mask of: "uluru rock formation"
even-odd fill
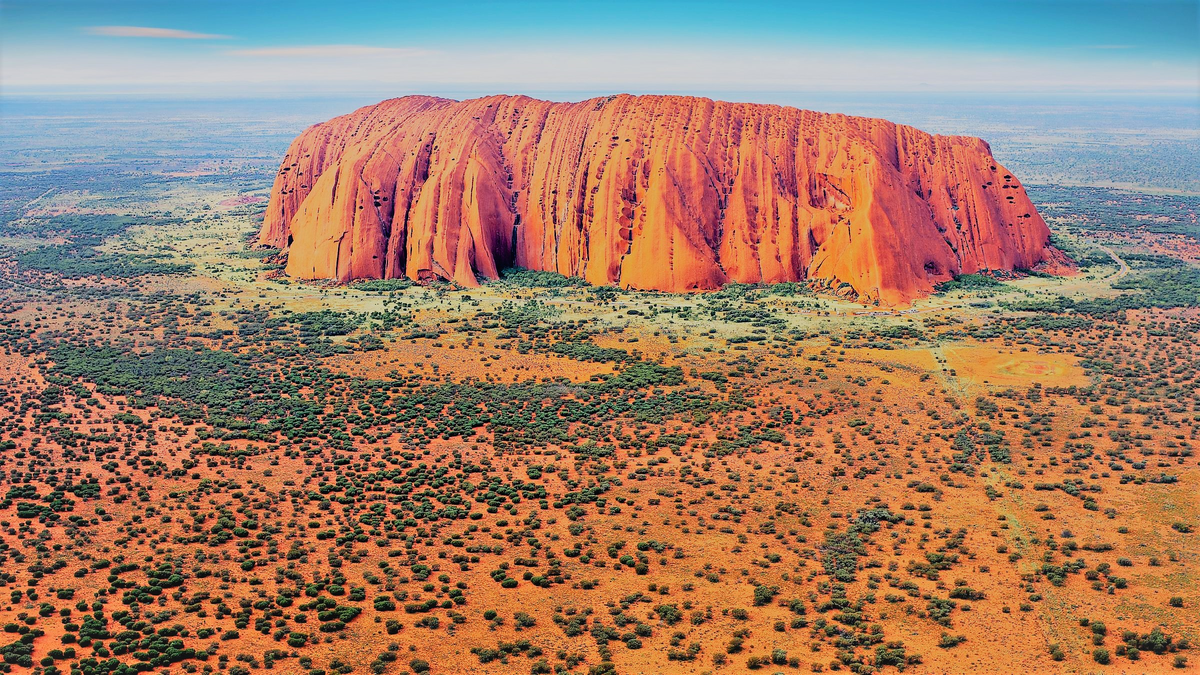
[[[883,120],[813,112],[773,105],[723,102],[694,97],[621,95],[560,104],[521,96],[496,96],[464,101],[418,96],[388,100],[308,128],[291,144],[274,184],[258,242],[288,250],[287,275],[305,279],[443,278],[469,287],[511,265],[581,277],[591,283],[674,292],[717,288],[728,282],[776,282],[818,279],[861,299],[896,306],[932,291],[934,284],[958,274],[1063,265],[1065,258],[1049,244],[1049,231],[1016,178],[995,161],[986,142],[976,138],[934,135]]]

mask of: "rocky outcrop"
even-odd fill
[[[288,250],[287,275],[306,279],[443,278],[469,287],[509,266],[557,272],[600,284],[669,291],[711,290],[726,283],[822,280],[863,300],[902,305],[957,274],[1063,264],[1063,257],[1049,245],[1049,231],[1016,178],[995,161],[987,144],[978,138],[937,136],[883,120],[820,113],[772,105],[723,102],[691,97],[618,95],[575,103],[553,103],[516,95],[461,101],[419,96],[388,100],[309,128],[292,142],[276,178],[258,241]]]

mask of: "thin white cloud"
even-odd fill
[[[204,40],[209,39],[229,39],[228,35],[202,33],[176,29],[134,26],[93,26],[86,29],[88,33],[110,37],[120,37],[143,38]]]
[[[262,57],[301,57],[344,58],[369,56],[424,56],[434,53],[427,50],[416,48],[383,47],[359,45],[302,45],[296,46],[257,48],[234,50],[226,52],[235,56]]]

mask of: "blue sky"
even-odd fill
[[[822,2],[715,1],[671,2],[455,2],[450,0],[419,2],[202,0],[164,1],[0,0],[0,85],[9,91],[314,94],[377,91],[551,92],[664,91],[696,93],[749,91],[1012,92],[1196,93],[1200,86],[1200,2],[1157,0],[1102,2],[1081,0],[956,2],[829,0]]]

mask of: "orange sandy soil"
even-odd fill
[[[1200,242],[1195,238],[1184,235],[1168,234],[1150,234],[1142,232],[1135,236],[1118,233],[1114,233],[1109,237],[1112,241],[1150,253],[1169,257],[1194,263],[1200,263]]]
[[[0,364],[4,416],[0,470],[0,504],[0,570],[9,575],[0,600],[1,645],[35,628],[33,664],[65,646],[102,658],[123,628],[111,619],[130,586],[150,587],[147,572],[169,561],[180,582],[135,605],[141,617],[170,612],[155,628],[180,625],[184,644],[212,655],[155,668],[155,672],[257,671],[273,649],[276,671],[411,672],[423,659],[434,673],[529,673],[545,667],[573,673],[731,673],[752,670],[751,657],[769,657],[761,672],[895,671],[879,661],[878,646],[902,643],[907,673],[1170,671],[1176,654],[1200,661],[1177,641],[1200,639],[1198,429],[1196,311],[1130,311],[1125,322],[1071,330],[1019,329],[985,341],[959,332],[984,320],[921,323],[924,339],[893,339],[889,350],[837,332],[746,343],[730,342],[750,326],[721,323],[719,335],[701,336],[708,323],[622,315],[623,331],[598,334],[589,342],[681,370],[682,382],[652,388],[666,395],[703,394],[723,405],[649,421],[623,417],[599,426],[613,455],[594,459],[577,452],[584,442],[499,443],[486,425],[471,438],[350,435],[348,450],[321,438],[216,439],[207,421],[184,422],[159,405],[143,406],[83,379],[65,381],[34,337],[132,339],[131,356],[166,346],[219,347],[250,355],[264,343],[311,349],[313,342],[241,343],[239,324],[220,312],[252,305],[247,294],[218,298],[212,281],[191,280],[176,291],[200,293],[191,300],[162,301],[159,281],[123,287],[111,308],[104,299],[57,306],[14,291],[1,308],[8,332]],[[417,309],[414,321],[436,337],[384,331],[380,349],[355,347],[364,330],[330,339],[350,351],[314,360],[316,367],[358,378],[384,378],[394,371],[425,384],[558,380],[564,401],[627,366],[575,360],[537,348],[527,351],[475,313],[495,308]],[[468,491],[460,492],[473,518],[365,523],[373,504],[395,509],[401,501],[364,477],[381,469],[413,469],[420,461],[435,467],[484,466],[489,477],[543,487],[547,504],[530,497],[491,512]],[[845,613],[836,607],[832,542],[864,509],[883,509],[897,520],[860,533],[862,545],[844,572]],[[365,596],[316,594],[363,610],[340,631],[325,633],[304,585],[339,573]],[[17,515],[24,487],[43,497],[67,481],[99,480],[99,496],[74,496],[57,521]],[[1157,627],[1175,641],[1175,651],[1129,659],[1116,653],[1124,630],[1146,633]],[[100,609],[112,636],[84,647],[72,642],[84,615]],[[362,483],[361,498],[322,503],[319,486],[343,478]],[[536,658],[515,652],[485,663],[473,650],[521,640],[542,651]],[[562,497],[600,480],[612,487],[576,514]],[[1106,625],[1112,665],[1095,663],[1092,629],[1083,618]],[[404,605],[432,598],[441,604],[461,582],[465,603],[408,614]],[[613,310],[563,302],[572,310],[548,323],[613,315]],[[930,616],[930,599],[944,599],[963,586],[945,624]],[[580,635],[569,636],[563,625],[586,610],[592,612]],[[849,650],[837,639],[874,633],[883,638]],[[1055,584],[1050,568],[1075,560],[1084,565]],[[988,434],[1000,434],[1009,462],[985,449]],[[616,631],[604,646],[592,634],[596,620]],[[189,309],[177,322],[154,310],[173,304]],[[954,561],[931,573],[928,554],[946,554]],[[517,586],[505,589],[489,575],[501,569]],[[524,577],[525,571],[555,580],[543,589]],[[1065,481],[1082,481],[1077,497],[1061,489]],[[300,647],[286,644],[292,632],[309,636]],[[962,458],[961,432],[977,450]],[[786,651],[785,664],[768,662],[774,649]],[[213,537],[254,521],[222,543]],[[418,565],[432,567],[428,581],[416,580]],[[396,609],[377,609],[375,599],[393,599]],[[51,660],[61,672],[70,672],[71,659]],[[518,627],[516,612],[527,613],[533,625]],[[773,589],[755,605],[755,586]],[[258,362],[269,373],[290,364]],[[365,401],[345,393],[352,410]],[[628,554],[645,568],[619,563]],[[436,486],[452,494],[462,482]],[[404,625],[389,635],[388,619]],[[1164,473],[1176,482],[1149,482]]]

